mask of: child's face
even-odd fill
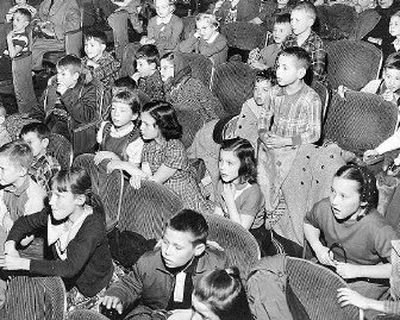
[[[374,1],[368,0],[358,0],[357,3],[360,7],[364,8],[368,8],[372,3]]]
[[[236,182],[239,177],[239,169],[241,165],[240,159],[239,159],[233,151],[229,151],[223,150],[221,148],[219,162],[219,166],[220,176],[223,182],[227,183]]]
[[[360,184],[356,181],[347,179],[340,177],[334,177],[331,188],[330,199],[331,208],[332,212],[336,219],[341,220],[348,218],[354,215],[354,219],[357,215],[356,214],[362,210],[361,205],[363,205],[360,200],[360,194],[358,190]]]
[[[255,83],[254,92],[253,96],[255,101],[258,106],[264,106],[268,100],[269,95],[269,91],[271,88],[271,82],[267,80],[260,80],[262,81],[258,81]]]
[[[291,24],[289,23],[275,23],[274,25],[273,32],[273,36],[275,43],[279,44],[283,43],[287,36],[291,34],[292,30]]]
[[[131,123],[131,121],[137,118],[137,114],[133,114],[131,107],[127,104],[122,102],[118,102],[114,101],[113,103],[112,101],[111,114],[111,120],[115,127],[119,128]]]
[[[90,38],[85,40],[84,50],[86,54],[89,59],[93,59],[100,58],[106,48],[106,45],[101,43],[101,42],[93,38]]]
[[[400,88],[400,70],[390,68],[390,69],[387,68],[384,70],[383,77],[386,86],[389,91],[394,92],[398,91]]]
[[[172,11],[173,13],[173,7],[174,6],[170,5],[169,0],[156,0],[155,2],[155,6],[156,12],[158,17],[163,18],[167,17]]]
[[[75,212],[77,208],[83,205],[84,201],[82,196],[75,196],[71,191],[61,192],[57,190],[56,182],[52,187],[49,203],[52,210],[52,214],[54,218],[59,221],[65,219]]]
[[[16,31],[23,31],[28,26],[29,22],[25,16],[18,12],[15,12],[13,16],[13,30]]]
[[[57,81],[59,85],[62,85],[68,88],[74,87],[77,82],[79,77],[79,73],[77,72],[73,72],[71,68],[65,67],[58,67],[57,65]]]
[[[289,0],[277,0],[277,3],[279,7],[285,7],[289,2]]]
[[[193,246],[194,236],[189,232],[185,232],[177,231],[169,227],[167,227],[163,236],[162,241],[161,250],[162,256],[166,266],[169,268],[175,268],[183,266],[189,262],[193,257],[203,253],[198,251],[201,245]]]
[[[26,0],[15,0],[16,5],[24,5],[28,2]]]
[[[378,3],[381,8],[386,9],[393,5],[394,0],[378,0]]]
[[[45,154],[49,141],[47,138],[43,139],[40,138],[36,132],[29,132],[22,136],[23,141],[27,143],[30,147],[32,151],[34,157]]]
[[[280,55],[278,59],[278,66],[276,71],[277,81],[280,86],[287,86],[292,84],[303,77],[305,73],[304,68],[300,68],[298,64],[297,58],[293,56],[284,55]]]
[[[291,24],[293,32],[296,36],[297,36],[307,31],[311,30],[312,24],[313,26],[314,20],[304,11],[306,10],[293,10],[291,14]]]
[[[16,164],[13,163],[8,156],[0,155],[0,185],[5,186],[13,184],[18,181],[18,179],[22,177],[26,174],[26,170],[21,167],[20,165]]]
[[[170,78],[173,78],[174,76],[174,65],[167,59],[162,59],[160,63],[160,72],[162,81],[165,82]]]
[[[146,77],[152,75],[156,69],[156,64],[154,63],[148,63],[148,61],[144,58],[138,58],[137,61],[137,70],[139,73],[141,77]]]
[[[145,112],[141,113],[141,124],[140,128],[142,136],[144,140],[152,140],[157,138],[160,136],[160,132],[158,126],[156,125],[156,121],[148,112]]]
[[[196,24],[197,32],[200,34],[201,38],[207,41],[213,36],[216,31],[217,28],[206,20],[200,20],[196,22]]]
[[[396,37],[400,36],[400,17],[398,16],[392,16],[390,20],[389,27],[389,32],[392,36]]]

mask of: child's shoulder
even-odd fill
[[[307,40],[308,42],[312,43],[317,46],[319,47],[323,47],[324,45],[323,41],[322,40],[318,34],[313,31],[311,31],[310,35]]]

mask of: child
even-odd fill
[[[282,49],[289,48],[289,47],[298,46],[306,50],[311,57],[312,69],[314,76],[316,80],[325,81],[326,75],[325,65],[326,63],[326,53],[323,42],[320,38],[312,29],[316,19],[316,10],[312,3],[305,1],[307,2],[302,2],[295,6],[291,14],[291,23],[293,34],[289,35],[282,45]]]
[[[140,45],[151,44],[155,44],[160,54],[163,55],[174,50],[180,41],[180,37],[183,29],[183,23],[180,18],[173,14],[175,7],[174,0],[155,0],[155,7],[157,15],[149,20],[147,31],[147,36],[143,36],[140,41]]]
[[[381,45],[383,56],[383,61],[386,61],[386,59],[390,54],[398,52],[400,49],[400,11],[395,12],[390,18],[389,28],[389,32],[392,37],[395,37],[394,42],[392,38],[388,41],[386,41],[390,39],[384,39],[382,42],[382,47]]]
[[[226,260],[224,253],[207,246],[208,225],[204,217],[197,212],[187,209],[183,209],[168,222],[161,241],[161,250],[159,247],[152,251],[144,254],[133,267],[133,271],[116,282],[108,289],[102,302],[107,309],[116,309],[120,315],[138,301],[139,305],[125,317],[127,319],[141,314],[154,315],[158,312],[168,312],[178,309],[185,309],[189,312],[192,305],[192,297],[193,285],[205,272],[214,270],[216,268],[225,268]]]
[[[330,197],[315,204],[312,210],[307,213],[304,222],[304,230],[305,236],[320,263],[335,267],[337,273],[345,279],[350,281],[349,286],[360,293],[365,294],[371,298],[379,298],[388,288],[388,282],[383,280],[389,278],[391,270],[390,258],[391,250],[391,241],[399,238],[396,233],[381,214],[376,209],[378,202],[378,192],[374,175],[364,167],[352,165],[345,165],[338,170],[333,179]],[[324,243],[319,240],[322,234]]]
[[[226,62],[228,47],[226,38],[218,32],[219,24],[215,16],[216,15],[201,13],[196,16],[196,26],[197,30],[186,40],[182,41],[178,46],[178,51],[183,52],[193,52],[201,54],[211,59],[215,66],[222,63]]]
[[[0,147],[6,144],[7,143],[11,142],[11,137],[7,130],[5,123],[6,117],[7,115],[5,107],[1,104],[0,105]]]
[[[274,1],[269,1],[262,3],[259,12],[258,16],[248,22],[259,25],[263,25],[267,31],[272,31],[275,21],[275,17],[281,15],[286,14],[290,14],[293,8],[297,1],[291,0],[278,0]]]
[[[83,67],[89,71],[90,78],[88,79],[89,83],[93,79],[103,84],[104,88],[108,89],[118,77],[118,72],[120,67],[120,63],[114,59],[112,55],[106,51],[106,46],[107,38],[103,31],[93,30],[85,33],[84,42],[84,48],[86,56],[82,60]]]
[[[22,8],[28,10],[32,18],[36,15],[37,9],[32,6],[28,4],[26,0],[15,0],[15,5],[9,9],[8,13],[6,15],[6,22],[10,23],[12,20],[14,16],[14,14],[17,10]]]
[[[62,170],[52,179],[51,188],[50,207],[31,215],[18,219],[9,234],[5,246],[6,255],[1,257],[0,266],[6,270],[25,270],[35,275],[50,276],[60,276],[65,282],[68,293],[69,308],[86,300],[98,301],[100,294],[109,283],[113,274],[113,265],[108,245],[104,222],[104,214],[101,204],[93,194],[91,187],[91,179],[83,168],[72,168],[68,170]],[[47,241],[53,252],[54,260],[43,260],[20,258],[16,247],[24,236],[39,229],[47,230]]]
[[[31,72],[32,64],[30,46],[30,37],[26,29],[30,23],[31,19],[31,13],[26,9],[20,8],[15,11],[13,17],[13,29],[8,33],[7,38],[8,54],[12,61],[12,66],[13,82],[18,108],[20,113],[28,113],[31,111],[32,105],[35,105],[37,101],[34,91]]]
[[[259,14],[260,8],[260,1],[256,0],[218,0],[215,4],[213,11],[218,20],[222,25],[227,24],[238,21],[248,22],[255,18]]]
[[[358,14],[360,14],[365,11],[373,9],[375,9],[377,5],[376,2],[376,0],[358,0],[356,1],[355,2],[355,9]]]
[[[148,96],[150,100],[162,100],[164,97],[163,85],[160,74],[158,70],[159,64],[159,53],[156,46],[152,44],[148,44],[140,47],[137,52],[136,56],[137,70],[131,77],[132,79],[136,81],[140,90]]]
[[[45,124],[35,122],[26,125],[21,129],[20,138],[31,147],[33,157],[33,161],[29,169],[29,174],[38,185],[48,193],[50,190],[50,180],[61,168],[56,158],[48,154],[47,151],[50,139],[50,131]]]
[[[192,307],[193,311],[192,320],[212,319],[213,320],[249,320],[253,319],[246,296],[246,292],[240,279],[239,270],[235,267],[227,269],[216,269],[205,274],[195,285],[192,300]]]
[[[141,115],[141,131],[142,137],[146,142],[143,149],[141,169],[136,169],[132,168],[126,171],[132,176],[130,181],[132,186],[136,188],[140,187],[141,180],[150,180],[165,185],[177,194],[182,200],[184,207],[203,212],[208,212],[211,208],[210,204],[204,199],[197,184],[189,170],[188,161],[186,151],[180,139],[182,135],[182,128],[178,121],[176,113],[172,106],[168,102],[154,101],[144,105]]]
[[[217,200],[214,213],[225,217],[239,224],[250,231],[256,239],[264,256],[269,245],[270,236],[264,225],[265,221],[264,198],[260,188],[257,182],[255,151],[251,144],[246,139],[239,138],[228,140],[224,140],[220,150],[219,163],[220,179],[217,185]]]
[[[248,62],[252,68],[260,69],[264,69],[273,68],[276,62],[276,58],[278,54],[281,50],[281,45],[292,32],[290,21],[290,14],[283,14],[281,15],[277,15],[274,25],[272,34],[274,42],[273,44],[268,44],[268,38],[266,41],[265,46],[261,51],[257,48],[252,50],[249,55],[249,60]]]

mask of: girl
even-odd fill
[[[177,111],[190,111],[189,115],[193,112],[197,113],[196,119],[201,119],[201,121],[196,123],[196,128],[185,126],[183,128],[183,136],[182,141],[185,147],[189,147],[192,143],[195,134],[205,123],[218,118],[216,111],[222,109],[220,102],[200,80],[192,77],[190,66],[183,66],[183,59],[179,53],[168,53],[161,58],[160,65],[161,78],[164,83],[164,91],[166,95],[166,100],[174,106]]]
[[[336,268],[336,272],[345,279],[351,281],[350,287],[359,292],[366,294],[372,298],[379,298],[387,289],[387,284],[385,280],[389,278],[391,269],[390,259],[391,247],[391,241],[398,238],[395,232],[389,225],[383,216],[378,213],[376,209],[378,201],[378,192],[374,175],[367,168],[354,165],[345,165],[338,170],[333,179],[330,197],[322,200],[314,205],[313,209],[306,214],[304,225],[305,236],[320,263]],[[324,243],[319,239],[322,234]]]
[[[219,162],[220,180],[217,185],[217,204],[215,208],[215,213],[226,217],[241,225],[252,233],[257,240],[264,255],[269,243],[270,236],[268,232],[264,227],[265,221],[264,200],[262,191],[256,181],[256,162],[254,149],[248,140],[239,138],[222,141]]]
[[[396,11],[393,15],[391,15],[389,22],[389,33],[393,38],[386,39],[390,41],[382,41],[382,45],[383,61],[386,61],[386,59],[390,54],[398,52],[400,49],[400,11]]]
[[[155,44],[161,55],[174,50],[180,41],[180,37],[183,30],[183,22],[179,17],[173,14],[175,7],[174,0],[155,0],[155,7],[157,15],[150,19],[147,29],[147,36],[143,36],[140,41],[140,45],[151,44]]]
[[[196,283],[192,297],[192,310],[193,308],[192,320],[251,320],[252,318],[249,306],[247,300],[245,290],[241,282],[238,269],[235,267],[225,270],[217,269],[206,274]]]
[[[142,137],[146,142],[143,149],[141,169],[130,167],[125,169],[131,176],[130,183],[135,188],[139,188],[142,180],[150,180],[165,185],[181,197],[184,207],[202,212],[206,212],[210,209],[210,205],[201,195],[199,188],[189,170],[188,161],[186,151],[180,139],[182,135],[182,128],[177,119],[175,111],[169,103],[161,101],[154,101],[144,105],[141,115],[141,128]]]
[[[226,38],[218,32],[219,24],[215,16],[216,15],[201,13],[196,16],[196,26],[197,30],[187,39],[181,42],[178,46],[178,51],[183,52],[193,52],[201,54],[213,60],[214,66],[226,62],[228,49]]]
[[[84,169],[78,168],[72,168],[68,170],[61,170],[51,181],[50,207],[40,212],[19,218],[11,229],[5,244],[5,255],[0,258],[0,267],[9,270],[26,270],[33,274],[45,276],[59,276],[64,280],[67,290],[73,289],[69,292],[69,302],[71,306],[88,299],[98,300],[99,294],[109,283],[113,274],[113,266],[106,235],[104,220],[104,214],[101,203],[92,193],[90,177]],[[48,245],[53,249],[54,260],[36,260],[19,257],[16,247],[23,237],[41,228],[46,228]]]

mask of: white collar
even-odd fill
[[[164,24],[168,24],[170,21],[172,17],[172,12],[171,14],[164,18],[161,18],[157,16],[156,21],[158,26],[159,25]]]
[[[396,52],[400,50],[400,39],[398,38],[396,38],[392,43],[396,51]]]
[[[206,42],[210,44],[214,42],[218,36],[219,34],[219,32],[217,32],[209,38]]]
[[[111,126],[110,133],[111,137],[116,138],[120,138],[125,136],[131,132],[134,128],[134,124],[132,123],[130,123],[130,125],[126,127],[121,130],[117,130],[114,125]]]

